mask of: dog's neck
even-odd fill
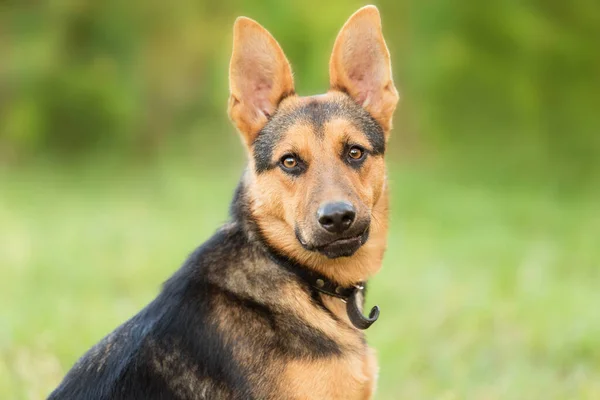
[[[344,286],[304,266],[299,264],[266,245],[266,251],[270,259],[279,266],[297,276],[305,285],[312,294],[314,298],[320,296],[322,305],[326,308],[329,299],[334,298],[341,300],[346,304],[344,312],[337,311],[337,314],[346,315],[347,320],[356,328],[361,330],[368,329],[377,319],[379,315],[379,308],[376,306],[372,308],[368,317],[363,316],[362,312],[365,293],[366,282],[361,282],[348,286]]]

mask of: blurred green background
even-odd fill
[[[368,331],[369,341],[378,350],[381,369],[377,399],[600,399],[600,4],[597,0],[557,1],[387,0],[378,2],[393,63],[396,85],[403,93],[387,158],[392,192],[392,228],[384,268],[373,281],[368,303],[382,306],[381,321]],[[327,89],[327,62],[336,34],[349,15],[365,3],[354,1],[140,1],[9,1],[0,2],[0,399],[42,399],[84,351],[147,303],[190,252],[227,219],[227,205],[245,162],[245,153],[226,115],[228,57],[231,49],[231,27],[236,16],[246,15],[259,21],[274,34],[292,62],[299,94],[321,93]]]

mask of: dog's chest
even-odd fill
[[[282,388],[286,393],[286,398],[308,400],[316,399],[349,400],[367,400],[372,398],[376,384],[378,369],[376,358],[372,349],[367,346],[362,335],[356,331],[345,329],[340,329],[339,321],[334,327],[321,323],[320,328],[334,337],[343,350],[341,354],[328,357],[309,360],[305,359],[297,359],[286,363],[282,379]],[[350,326],[344,303],[335,298],[323,297],[322,300],[329,310],[336,315],[343,325]],[[324,321],[325,317],[319,316],[320,321]]]
[[[367,400],[372,398],[377,377],[377,363],[371,348],[365,347],[364,354],[352,353],[344,354],[339,357],[310,361],[293,361],[288,363],[282,375],[282,389],[287,394],[286,398],[308,400],[327,399],[338,400]]]

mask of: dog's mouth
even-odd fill
[[[324,244],[319,244],[317,245],[311,244],[302,239],[300,232],[296,228],[296,235],[297,239],[304,249],[321,253],[322,254],[331,259],[342,257],[351,257],[361,246],[365,244],[369,236],[369,227],[362,233],[356,236],[341,238],[332,241]]]

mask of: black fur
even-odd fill
[[[231,208],[232,222],[221,229],[209,240],[192,253],[186,262],[164,285],[161,294],[142,311],[105,338],[85,354],[68,373],[61,384],[50,396],[51,400],[68,399],[276,399],[274,389],[278,384],[268,372],[269,361],[275,359],[314,359],[339,356],[343,349],[320,330],[310,327],[291,310],[278,307],[271,299],[280,296],[277,289],[292,282],[312,294],[304,282],[272,260],[248,214],[243,185],[239,185]],[[246,351],[253,356],[238,362],[240,352]],[[313,297],[314,307],[324,310],[317,298]],[[322,312],[327,317],[333,318],[333,314]]]

